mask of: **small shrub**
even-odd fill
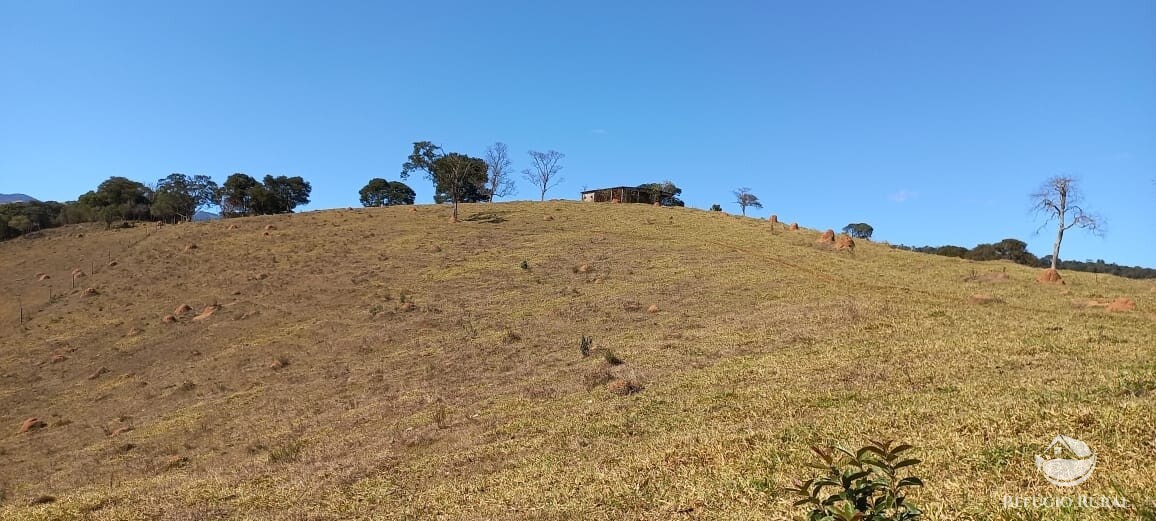
[[[593,342],[591,337],[582,336],[580,342],[580,351],[583,357],[588,357],[591,353],[592,346]]]
[[[278,446],[271,450],[268,455],[268,462],[273,464],[297,461],[299,457],[304,444],[299,441],[293,441]]]
[[[448,410],[444,403],[439,402],[436,407],[433,413],[433,419],[438,429],[446,428],[449,425],[448,420],[449,415]]]
[[[523,260],[520,265],[521,269],[525,270],[529,270],[530,268],[528,261]]]
[[[717,204],[712,204],[711,208],[710,206],[710,211],[717,212],[722,212],[722,208],[719,204],[715,203]]]
[[[825,474],[785,489],[802,498],[795,502],[795,506],[809,505],[811,509],[805,519],[812,521],[911,521],[920,519],[922,512],[915,506],[907,503],[904,488],[924,485],[916,476],[898,477],[901,469],[920,463],[918,459],[906,458],[900,454],[914,448],[906,444],[893,445],[892,441],[873,442],[854,452],[840,445],[827,448],[811,447],[823,462],[811,466],[824,470]]]
[[[506,329],[503,333],[501,340],[505,344],[512,344],[517,342],[522,339],[521,335],[517,332],[511,329]]]

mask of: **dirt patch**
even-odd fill
[[[962,280],[965,282],[996,283],[1010,280],[1010,276],[1006,273],[988,273],[978,274],[973,271],[973,272]]]
[[[197,321],[206,319],[212,316],[221,306],[217,304],[212,304],[204,308],[201,313],[191,319]]]
[[[23,421],[17,433],[24,433],[43,428],[47,426],[47,424],[35,417],[29,417]]]
[[[1065,283],[1057,270],[1050,268],[1044,270],[1037,276],[1036,281],[1040,283],[1057,284],[1065,284]]]
[[[1107,305],[1106,309],[1110,312],[1129,312],[1135,310],[1135,303],[1132,299],[1124,297],[1119,297]]]
[[[1005,302],[1001,299],[987,294],[975,294],[968,297],[968,302],[972,304],[984,305],[993,304],[997,304]]]
[[[853,251],[855,247],[855,243],[851,237],[846,235],[842,235],[837,238],[835,244],[835,248],[839,250],[846,250]]]
[[[607,384],[607,390],[613,394],[620,396],[625,396],[642,391],[642,386],[636,382],[624,379],[616,379]]]

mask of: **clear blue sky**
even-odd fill
[[[479,156],[495,140],[509,143],[518,170],[529,166],[524,151],[555,149],[565,153],[565,182],[548,195],[574,199],[582,188],[672,179],[683,189],[688,206],[706,207],[715,202],[736,213],[731,190],[750,186],[767,207],[755,213],[825,229],[862,221],[874,225],[877,239],[909,244],[973,244],[1021,237],[1039,255],[1050,253],[1051,228],[1038,235],[1027,196],[1051,174],[1074,174],[1082,180],[1089,204],[1110,219],[1107,238],[1070,234],[1061,257],[1156,266],[1151,226],[1156,220],[1156,1],[810,2],[525,2],[117,1],[0,0],[0,192],[22,192],[42,199],[71,200],[113,174],[151,182],[172,172],[212,175],[220,183],[231,173],[301,175],[313,183],[312,209],[357,205],[357,191],[373,176],[395,180],[414,140],[431,140],[451,150]],[[418,175],[408,180],[422,203],[433,199],[430,183]],[[537,195],[521,181],[519,199]]]

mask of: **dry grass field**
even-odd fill
[[[839,440],[857,446],[872,438],[898,439],[917,445],[915,471],[927,483],[911,497],[933,520],[1156,519],[1156,293],[1151,282],[1067,271],[1065,286],[1035,283],[1036,270],[1005,263],[979,263],[900,251],[860,240],[853,252],[816,247],[817,230],[682,208],[551,202],[463,205],[463,223],[448,224],[449,209],[431,206],[344,210],[108,231],[96,226],[54,229],[41,238],[0,243],[0,518],[16,520],[385,519],[784,519],[801,514],[781,488],[812,474],[810,446]],[[1033,457],[1060,433],[1086,441],[1098,454],[1094,477],[1074,490],[1053,487],[1034,466]],[[1001,497],[1070,495],[1125,496],[1128,509],[1002,508]],[[1118,297],[1133,299],[1133,310],[1110,311],[1103,304]],[[40,421],[19,433],[27,418]],[[589,357],[579,348],[590,337]]]

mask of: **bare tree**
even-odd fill
[[[1102,217],[1088,212],[1081,206],[1082,195],[1078,189],[1077,182],[1074,178],[1065,176],[1056,176],[1047,180],[1036,193],[1031,194],[1034,203],[1033,210],[1045,217],[1045,221],[1037,231],[1042,230],[1053,221],[1057,221],[1057,234],[1053,247],[1051,262],[1051,268],[1056,270],[1059,260],[1059,252],[1065,231],[1072,228],[1086,229],[1096,235],[1103,236],[1105,223]]]
[[[558,175],[562,167],[559,162],[566,155],[553,150],[547,152],[529,151],[533,169],[525,169],[522,173],[524,177],[540,189],[540,200],[544,201],[546,192],[564,180]]]
[[[487,148],[484,159],[489,168],[488,190],[489,194],[489,202],[493,202],[493,198],[510,196],[516,194],[516,185],[511,177],[512,171],[512,162],[508,154],[508,148],[506,144],[501,142],[497,142]]]
[[[740,207],[744,216],[745,216],[747,207],[757,208],[759,209],[764,208],[756,195],[752,193],[750,188],[744,187],[735,190],[733,193],[736,198],[736,202]]]

